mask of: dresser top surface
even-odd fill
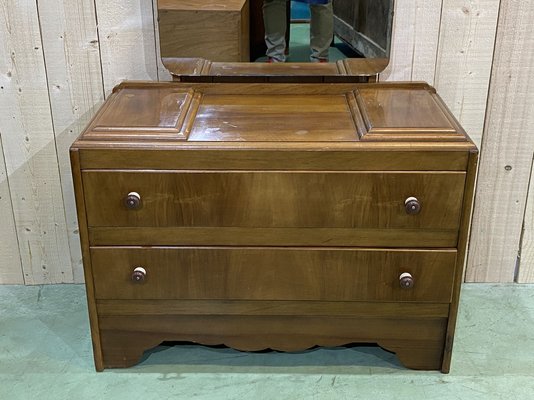
[[[345,84],[275,84],[157,83],[125,82],[117,87],[75,144],[79,146],[116,143],[122,146],[133,145],[188,146],[192,145],[261,146],[277,144],[281,146],[372,146],[376,144],[406,147],[417,143],[438,146],[469,148],[474,146],[433,88],[423,83]]]

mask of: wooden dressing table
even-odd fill
[[[330,83],[325,73],[320,83],[217,83],[217,76],[197,74],[208,82],[124,83],[118,86],[71,149],[96,370],[137,364],[144,351],[166,341],[188,341],[209,345],[223,344],[241,350],[254,351],[268,348],[286,351],[302,350],[315,346],[337,346],[355,342],[377,344],[395,353],[407,368],[449,371],[470,220],[477,159],[477,149],[431,86],[420,83]]]

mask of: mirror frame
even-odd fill
[[[174,81],[191,82],[232,82],[255,83],[273,82],[282,83],[339,83],[374,82],[378,80],[378,75],[385,70],[391,58],[348,58],[330,63],[293,62],[277,63],[243,62],[216,62],[201,58],[162,57],[162,62],[164,66],[170,73]],[[391,56],[391,49],[395,1],[391,0],[391,8],[388,21],[388,34],[389,38],[387,51]],[[160,4],[173,0],[157,0],[158,16],[161,11]],[[161,23],[158,28],[158,35],[161,35]],[[249,13],[247,8],[245,15],[249,17]],[[168,7],[165,11],[169,11]]]

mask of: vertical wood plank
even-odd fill
[[[13,212],[5,163],[2,142],[2,137],[0,134],[0,220],[2,223],[0,229],[0,284],[24,284],[24,282],[16,232]]]
[[[531,170],[534,142],[532,131],[534,124],[534,79],[532,75],[534,68],[534,29],[532,23],[534,16],[534,2],[510,0],[501,2],[501,6],[486,123],[483,139],[476,207],[474,217],[471,255],[468,266],[467,280],[475,282],[513,282],[516,268],[516,260],[520,244],[521,231]],[[531,249],[529,228],[525,243],[525,259],[520,280],[528,280],[529,274],[528,260]],[[532,214],[527,216],[527,225],[531,226]]]
[[[83,282],[83,270],[78,227],[69,155],[69,147],[85,127],[103,101],[104,97],[95,11],[93,0],[39,0],[38,8],[47,76],[62,186],[74,280],[76,283]]]
[[[390,62],[389,66],[381,75],[381,80],[399,81],[423,80],[433,85],[434,81],[436,57],[439,37],[442,0],[396,0],[395,5],[395,11]]]
[[[443,5],[439,47],[436,65],[436,74],[435,85],[440,95],[474,141],[480,146],[484,123],[486,106],[494,49],[496,29],[500,0],[444,0]]]
[[[435,80],[436,62],[439,40],[442,6],[443,0],[428,0],[424,1],[417,1],[416,16],[416,24],[414,33],[415,41],[413,56],[411,81],[425,81],[433,85]]]
[[[154,19],[152,0],[118,0],[114,1],[100,0],[95,0],[98,24],[104,85],[106,95],[112,91],[113,87],[124,80],[145,80],[158,81],[158,70],[156,58]]]
[[[411,80],[412,72],[413,55],[415,43],[414,35],[416,23],[415,17],[416,15],[416,5],[415,1],[407,0],[396,0],[392,33],[392,41],[389,64],[385,71],[380,76],[380,80],[391,81],[407,81]]]
[[[57,283],[72,282],[73,278],[57,156],[47,85],[36,2],[28,0],[0,0],[0,99],[1,127],[6,166],[10,187],[24,277],[27,284]]]

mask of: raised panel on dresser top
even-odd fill
[[[449,368],[473,192],[477,150],[434,91],[426,84],[247,84],[135,83],[121,83],[71,149],[79,216],[96,368],[123,367],[136,363],[143,351],[165,340],[182,340],[208,344],[224,344],[243,350],[273,349],[300,350],[317,345],[341,345],[353,342],[376,343],[395,352],[406,366],[419,369],[440,369],[446,373]]]

